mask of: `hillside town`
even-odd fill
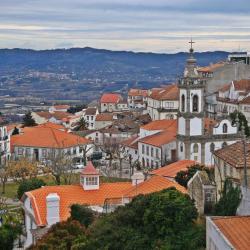
[[[163,192],[174,190],[181,196],[192,201],[206,233],[202,249],[214,250],[241,249],[249,249],[250,241],[250,141],[250,71],[249,56],[245,54],[232,54],[224,61],[214,63],[205,67],[200,67],[194,55],[193,41],[191,39],[188,58],[186,60],[183,75],[171,84],[164,84],[160,87],[148,89],[130,89],[125,93],[115,92],[102,94],[101,98],[84,107],[56,103],[41,110],[34,109],[22,116],[22,122],[8,122],[3,114],[0,119],[1,123],[0,132],[0,177],[2,189],[0,225],[4,225],[6,218],[5,214],[12,213],[21,217],[21,228],[13,239],[13,249],[49,249],[37,247],[41,240],[48,238],[55,225],[66,222],[72,217],[73,205],[83,205],[95,214],[96,220],[104,214],[115,214],[121,207],[130,208],[138,199]],[[35,179],[42,183],[37,186],[26,186],[19,192],[21,184]],[[238,201],[232,200],[232,192],[238,193]],[[220,203],[225,203],[227,207],[221,210]],[[99,248],[94,249],[120,249],[115,247]],[[125,249],[142,249],[138,247]],[[92,249],[90,248],[73,248],[77,249]]]

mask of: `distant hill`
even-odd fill
[[[83,48],[60,49],[50,50],[44,50],[38,51],[27,49],[0,49],[0,74],[19,72],[24,72],[28,70],[33,70],[58,73],[76,74],[81,77],[87,74],[88,77],[101,78],[105,75],[113,76],[114,80],[116,75],[120,74],[124,76],[134,76],[139,79],[142,75],[142,79],[145,74],[154,78],[158,75],[162,75],[175,76],[182,73],[185,61],[187,57],[187,53],[166,54],[148,53],[139,53],[123,51],[112,51],[87,47]],[[210,52],[194,53],[199,65],[203,66],[215,62],[227,59],[228,52],[218,51]]]

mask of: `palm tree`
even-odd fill
[[[88,129],[88,124],[83,117],[77,122],[76,128],[75,126],[74,130],[77,131],[83,131]]]

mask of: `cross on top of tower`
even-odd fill
[[[191,45],[190,49],[190,53],[193,53],[194,49],[193,51],[193,44],[195,43],[192,39],[192,37],[190,42],[189,42]]]

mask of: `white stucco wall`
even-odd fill
[[[198,135],[202,135],[202,119],[200,118],[195,117],[191,119],[190,120],[190,135],[193,136]]]
[[[226,119],[223,120],[219,123],[217,127],[213,128],[213,134],[217,135],[222,134],[235,134],[237,133],[237,129],[236,125],[234,128],[231,124],[231,121]],[[223,124],[226,124],[228,129],[227,128],[227,133],[223,133]]]

